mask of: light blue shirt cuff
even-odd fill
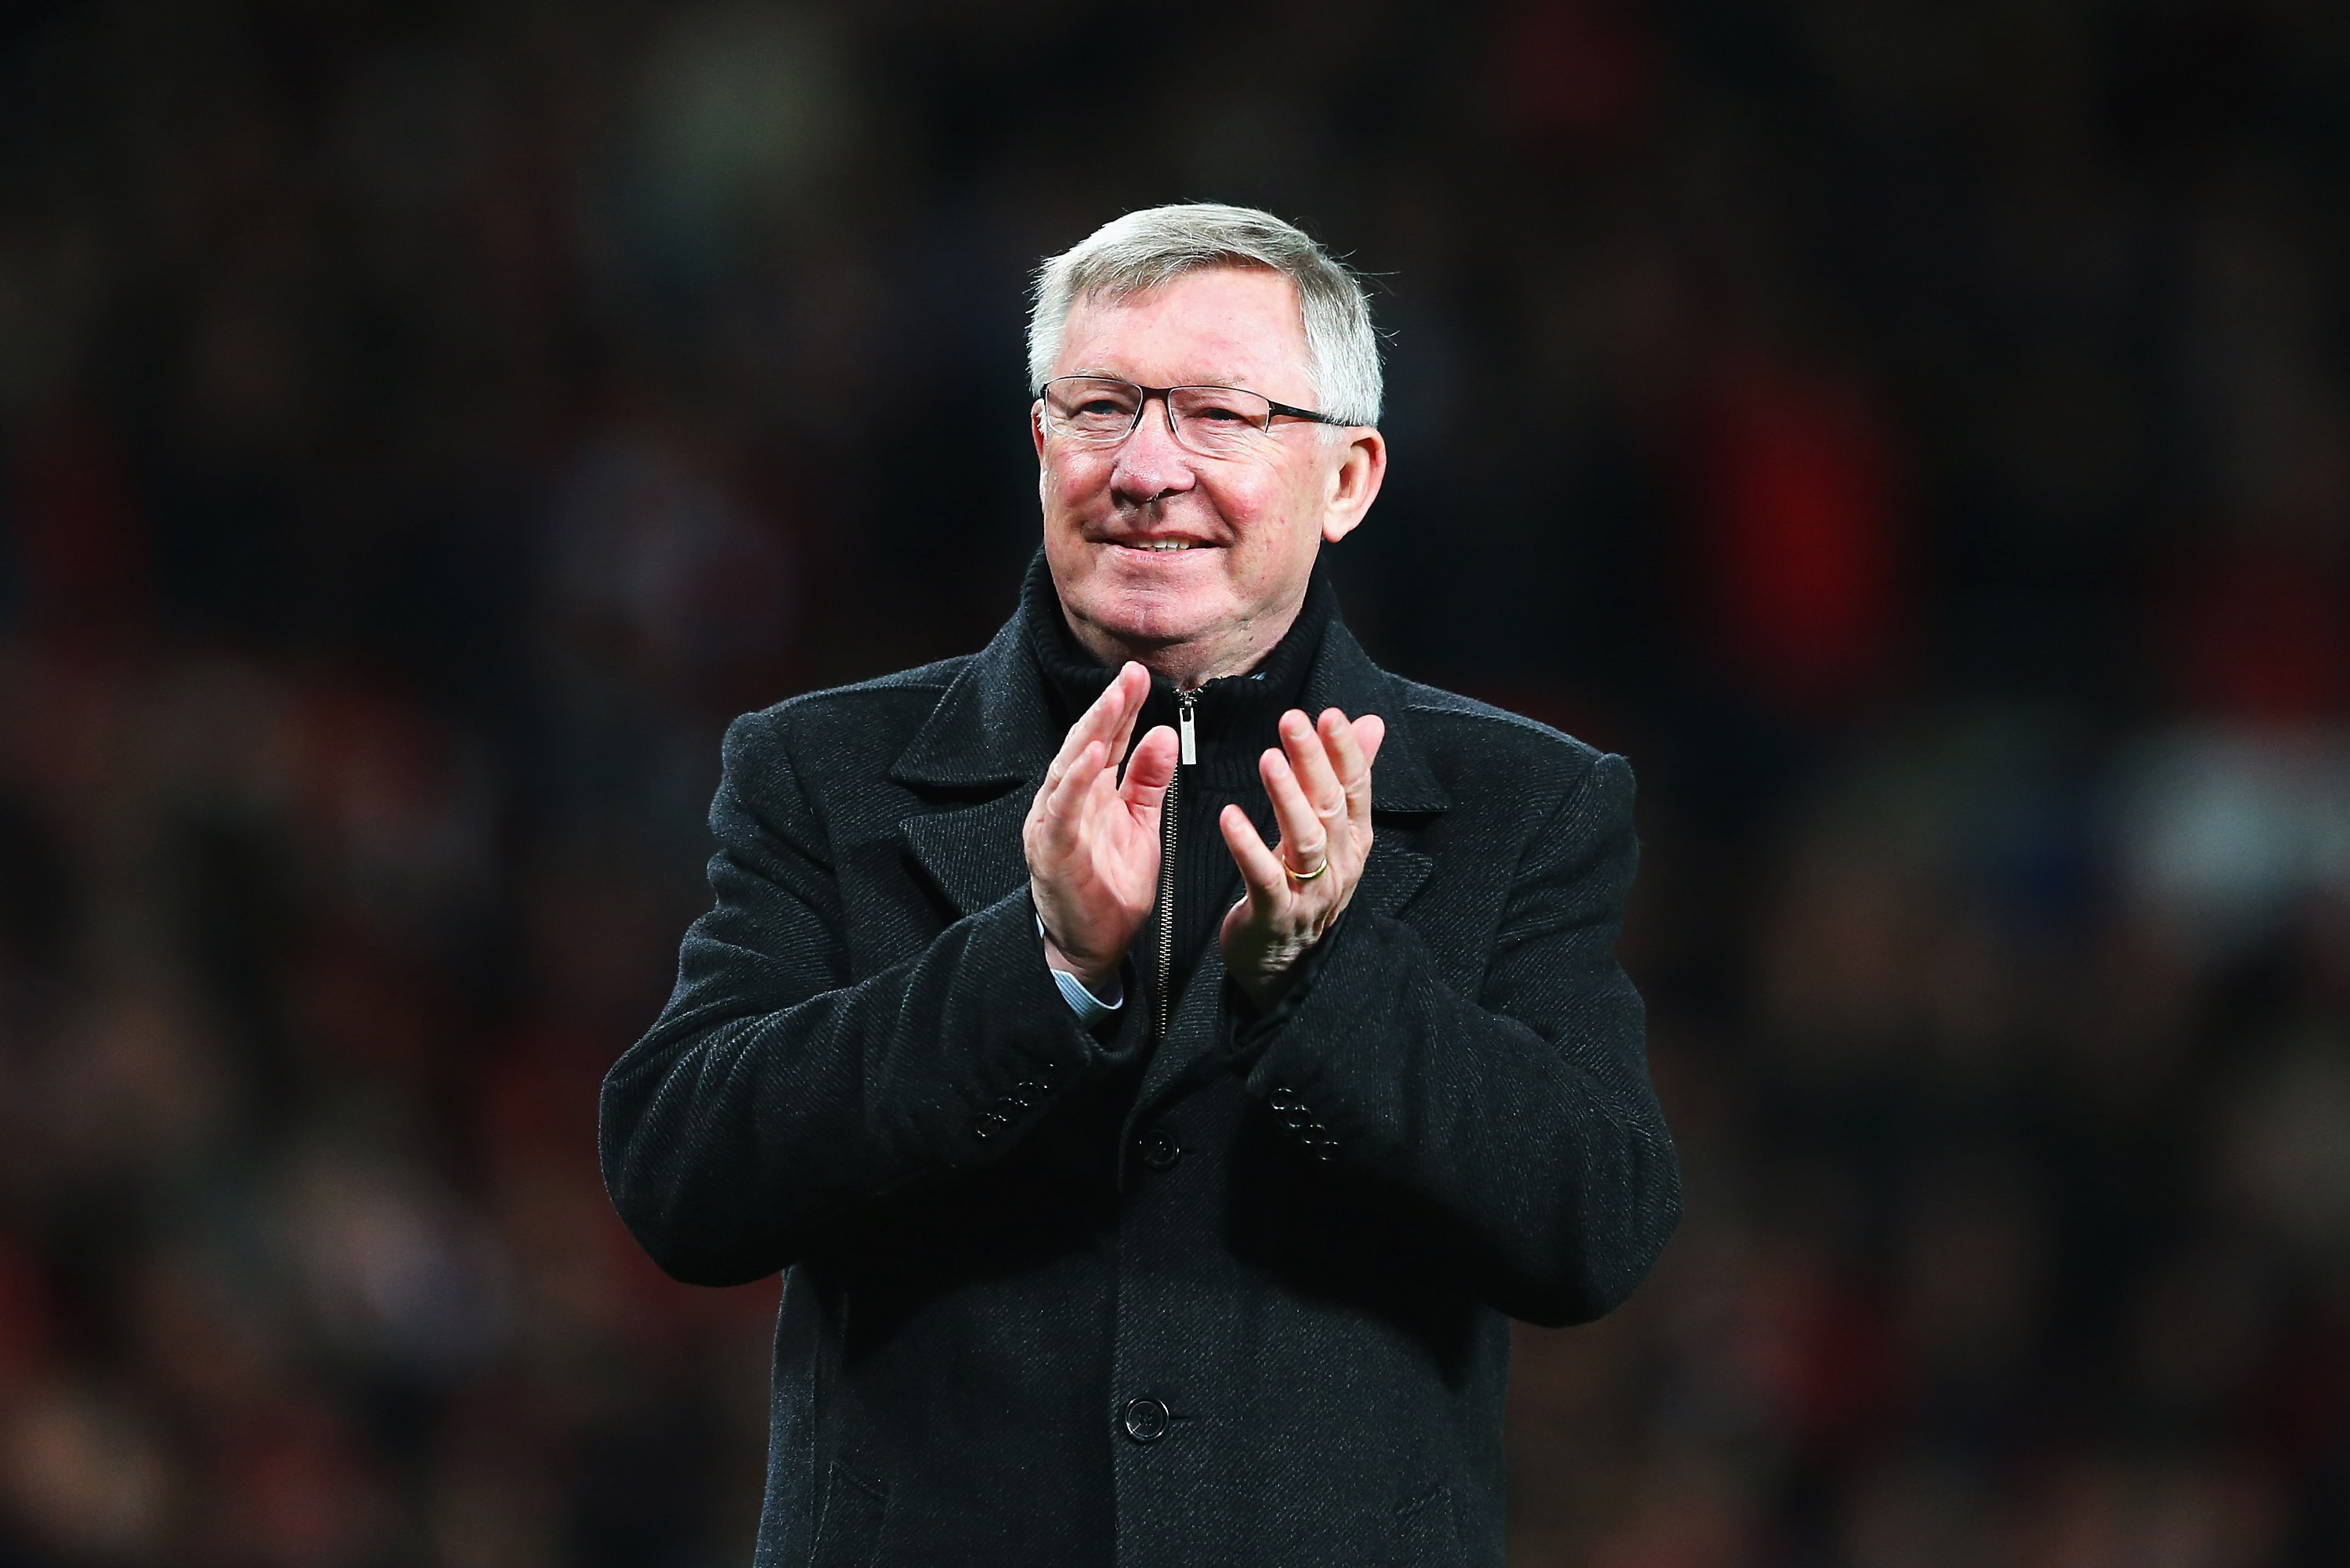
[[[1112,999],[1105,1000],[1093,993],[1076,974],[1052,968],[1050,972],[1061,993],[1082,1026],[1088,1028],[1116,1014],[1123,1006],[1122,985],[1114,972],[1108,982],[1118,990]],[[1045,932],[1040,917],[1036,926],[1041,938]]]

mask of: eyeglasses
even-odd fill
[[[1326,414],[1282,403],[1242,389],[1215,386],[1149,388],[1115,378],[1075,376],[1048,380],[1036,393],[1044,407],[1047,432],[1085,448],[1106,449],[1119,444],[1138,428],[1149,400],[1161,400],[1173,438],[1188,450],[1205,457],[1232,457],[1261,450],[1272,437],[1272,421],[1279,415],[1341,428],[1349,422]]]

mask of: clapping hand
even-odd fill
[[[1279,848],[1268,847],[1239,805],[1225,806],[1218,824],[1243,879],[1245,894],[1225,915],[1219,936],[1229,974],[1252,1003],[1263,1010],[1278,999],[1298,958],[1314,946],[1348,905],[1372,844],[1371,766],[1386,733],[1385,721],[1374,714],[1353,720],[1333,707],[1315,724],[1293,709],[1279,722],[1281,747],[1264,752],[1259,768],[1281,836]]]
[[[1167,725],[1154,728],[1135,746],[1121,784],[1117,767],[1150,687],[1149,674],[1141,664],[1128,661],[1068,733],[1036,794],[1024,826],[1024,846],[1035,903],[1044,929],[1049,965],[1075,974],[1097,993],[1115,971],[1153,906],[1158,888],[1160,854],[1160,815],[1176,764],[1177,736]]]

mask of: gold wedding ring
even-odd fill
[[[1283,860],[1284,870],[1293,880],[1300,884],[1310,881],[1321,876],[1328,869],[1329,861],[1326,852],[1321,862],[1311,872],[1301,872],[1289,866],[1284,857]]]

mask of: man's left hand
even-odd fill
[[[1249,1001],[1260,1009],[1270,1007],[1285,989],[1295,966],[1344,911],[1360,877],[1372,842],[1371,764],[1385,736],[1385,722],[1374,714],[1353,720],[1333,707],[1314,725],[1296,709],[1283,715],[1278,727],[1282,746],[1263,753],[1259,767],[1281,836],[1278,848],[1267,847],[1241,806],[1229,805],[1219,816],[1219,827],[1240,869],[1246,894],[1223,917],[1220,938],[1229,973]]]

